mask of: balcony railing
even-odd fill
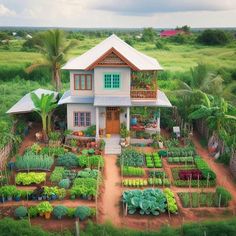
[[[153,100],[157,98],[157,90],[131,90],[131,98],[133,99],[142,100],[146,100],[144,99],[148,100],[153,99]]]

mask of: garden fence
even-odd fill
[[[0,170],[3,170],[6,164],[8,158],[12,150],[13,146],[12,142],[10,142],[10,143],[5,146],[5,147],[0,150]]]

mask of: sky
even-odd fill
[[[128,28],[140,28],[144,27],[165,28],[173,28],[177,26],[188,25],[192,27],[236,27],[236,0],[0,0],[0,26],[21,26],[62,27],[93,28],[97,27]]]

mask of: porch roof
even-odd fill
[[[70,90],[69,90],[65,92],[61,98],[58,103],[59,105],[66,104],[93,104],[94,102],[94,98],[93,96],[85,97],[79,96],[75,96],[71,95],[71,94]]]
[[[94,106],[120,106],[131,106],[131,100],[129,96],[95,96],[94,102]]]
[[[35,93],[38,97],[41,97],[43,93],[44,94],[54,94],[54,98],[56,98],[58,94],[57,92],[49,90],[39,88],[39,89],[33,91],[29,93],[24,96],[15,104],[5,113],[12,114],[28,113],[34,111],[34,109],[35,107],[31,98],[31,93]]]
[[[167,97],[165,93],[159,90],[157,92],[157,99],[155,100],[132,100],[132,106],[148,106],[165,107],[172,107],[172,105]]]

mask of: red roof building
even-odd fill
[[[182,30],[165,30],[160,33],[160,37],[170,37],[175,36],[179,34],[184,34],[186,33]]]

